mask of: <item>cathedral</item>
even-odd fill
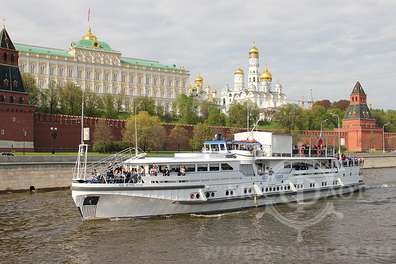
[[[272,75],[268,68],[260,73],[259,66],[259,51],[257,47],[253,46],[249,51],[249,60],[247,81],[247,85],[245,85],[245,75],[242,68],[237,68],[234,72],[234,83],[233,88],[227,87],[224,89],[221,99],[221,104],[224,112],[227,112],[231,104],[236,103],[243,103],[249,101],[257,105],[260,111],[260,119],[264,120],[265,119],[270,120],[276,108],[286,103],[286,96],[282,90],[282,85],[279,83],[273,84],[272,80]]]

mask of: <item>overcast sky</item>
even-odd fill
[[[94,33],[102,40],[108,42],[113,49],[121,51],[124,56],[152,59],[156,59],[163,63],[183,65],[191,72],[190,82],[197,73],[202,73],[209,84],[221,91],[227,83],[232,85],[234,68],[241,66],[246,70],[248,61],[248,51],[254,40],[259,49],[261,69],[267,65],[272,72],[274,80],[282,83],[286,94],[290,100],[299,100],[303,96],[308,99],[311,89],[315,100],[324,99],[336,100],[348,97],[356,81],[360,80],[368,96],[369,104],[377,108],[396,109],[396,0],[361,0],[357,1],[337,0],[248,0],[118,0],[106,1],[98,0],[70,1],[56,0],[17,0],[1,4],[0,17],[6,18],[6,26],[14,42],[18,42],[66,49],[72,41],[78,40],[87,29],[87,11],[90,6]]]

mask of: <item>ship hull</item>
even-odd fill
[[[363,184],[353,184],[348,186],[342,186],[335,188],[325,188],[295,192],[292,191],[279,193],[234,197],[225,199],[223,198],[206,200],[188,201],[167,199],[145,196],[145,191],[141,189],[139,191],[129,190],[125,188],[103,187],[98,191],[93,186],[81,187],[72,186],[72,193],[73,199],[81,215],[84,220],[115,218],[132,218],[162,216],[184,214],[213,214],[225,212],[244,210],[250,208],[312,200],[316,200],[334,196],[344,195],[365,189]],[[146,190],[147,194],[153,190]],[[162,192],[172,191],[168,189]]]

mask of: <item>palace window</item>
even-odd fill
[[[34,74],[35,72],[35,66],[36,65],[32,64],[30,66],[30,73]]]
[[[133,84],[134,79],[132,74],[130,74],[129,77],[129,83]]]
[[[172,80],[169,80],[168,82],[168,86],[171,87],[172,85]]]
[[[113,73],[113,81],[117,81],[118,78],[118,74],[117,73]]]
[[[109,73],[106,72],[104,75],[104,80],[107,81],[109,80]]]
[[[99,80],[100,78],[100,73],[99,72],[95,72],[95,80]]]
[[[164,86],[165,84],[165,79],[163,78],[161,78],[161,85]]]
[[[121,80],[122,82],[126,82],[126,75],[124,74],[121,75]]]
[[[21,64],[20,68],[22,72],[25,72],[26,68],[26,65],[25,64]]]
[[[91,72],[90,71],[86,71],[86,79],[91,79]]]
[[[82,78],[82,70],[79,68],[77,72],[77,78]]]
[[[146,85],[150,84],[150,76],[148,75],[146,75],[145,83]]]
[[[72,68],[68,68],[68,77],[70,77],[70,79],[73,75],[73,69]]]
[[[40,74],[44,74],[45,72],[45,67],[46,69],[45,65],[40,65],[39,72],[40,70]]]
[[[54,67],[50,67],[49,72],[50,75],[54,75],[55,68]]]
[[[176,85],[178,88],[179,84],[179,80],[176,80],[175,86]]]
[[[58,74],[59,76],[63,76],[64,71],[63,67],[59,67],[58,70]]]
[[[109,93],[109,90],[107,85],[104,85],[103,88],[103,93]]]

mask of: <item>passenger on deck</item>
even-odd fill
[[[153,176],[157,176],[158,172],[158,168],[157,165],[153,164],[152,165],[152,166],[150,170],[150,175]]]
[[[145,176],[145,170],[143,166],[140,166],[138,170],[138,175],[141,176]]]
[[[180,174],[181,176],[185,176],[186,174],[186,170],[184,166],[181,166],[180,169]]]
[[[168,167],[166,167],[163,172],[163,176],[170,176],[170,172]]]

